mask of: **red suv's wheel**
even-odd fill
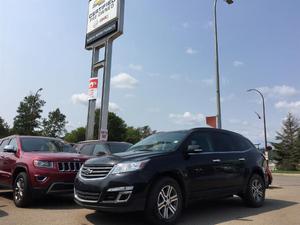
[[[31,200],[31,197],[29,184],[27,174],[24,172],[22,172],[18,174],[14,182],[13,189],[13,198],[14,202],[17,207],[24,207],[28,206]]]

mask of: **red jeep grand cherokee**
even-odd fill
[[[74,153],[77,152],[69,145],[65,143],[60,139],[44,137],[20,136],[11,136],[6,138],[0,139],[0,185],[9,187],[13,189],[13,199],[16,206],[20,207],[24,207],[28,205],[34,197],[41,196],[45,194],[72,192],[74,180],[77,173],[83,163],[88,157]]]

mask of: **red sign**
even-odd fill
[[[209,116],[211,117],[206,117],[206,124],[214,128],[216,128],[217,122],[217,117],[215,116]]]
[[[89,90],[88,94],[89,96],[89,100],[92,100],[97,98],[98,82],[98,77],[94,78],[90,78],[89,83]]]

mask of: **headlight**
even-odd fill
[[[34,160],[34,166],[40,168],[54,168],[54,163],[49,161]]]
[[[112,171],[111,174],[117,174],[129,172],[136,171],[142,169],[146,164],[149,160],[145,160],[143,161],[135,162],[131,162],[121,163],[117,164]]]

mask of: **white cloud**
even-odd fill
[[[170,76],[170,79],[177,80],[179,80],[183,77],[179,74],[174,74]]]
[[[152,108],[148,108],[147,111],[151,113],[158,113],[162,110],[158,107],[150,107]]]
[[[268,86],[257,88],[260,90],[269,97],[286,97],[293,96],[299,93],[299,91],[293,87],[285,85],[281,85],[281,86],[268,87]]]
[[[296,113],[300,113],[300,101],[290,102],[284,101],[280,101],[276,103],[275,106],[278,109],[284,109],[288,111],[289,112]]]
[[[111,83],[113,87],[123,89],[131,89],[135,88],[138,82],[139,81],[130,75],[126,73],[121,73],[115,76],[111,79]]]
[[[138,71],[142,71],[143,70],[143,66],[138,64],[130,64],[129,67],[130,69]]]
[[[203,28],[208,29],[213,27],[214,23],[211,19],[210,21],[206,22],[203,26]]]
[[[176,124],[185,125],[200,125],[204,120],[204,115],[199,113],[198,114],[194,114],[189,112],[186,112],[182,114],[172,114],[174,113],[169,114],[169,118]]]
[[[83,93],[79,94],[73,94],[71,97],[71,98],[73,104],[78,104],[86,106],[88,105],[89,97],[87,94]],[[109,104],[109,111],[112,112],[118,112],[122,109],[115,103],[111,102]],[[102,100],[98,99],[96,101],[96,106],[99,108],[101,105],[101,101]]]
[[[190,27],[190,24],[188,22],[184,22],[183,24],[182,22],[182,27],[186,29]]]
[[[207,79],[202,79],[201,82],[207,86],[212,86],[214,84],[215,80],[212,78],[205,78]]]
[[[185,51],[187,55],[188,54],[193,55],[198,53],[199,52],[191,47],[189,47],[185,49],[187,50]]]
[[[231,93],[233,94],[230,94],[226,96],[221,97],[220,99],[222,103],[225,102],[231,101],[234,100],[235,96],[236,98],[235,94]],[[211,98],[210,99],[211,102],[216,102],[216,97],[213,97]]]
[[[234,68],[235,67],[240,67],[245,65],[244,62],[237,60],[233,61]]]
[[[87,94],[83,93],[79,94],[73,94],[71,98],[73,104],[77,104],[86,105],[88,104],[89,96]]]

